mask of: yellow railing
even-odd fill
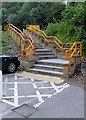
[[[66,50],[66,59],[69,60],[74,57],[75,57],[75,62],[79,61],[78,60],[78,58],[79,56],[82,62],[82,43],[80,42],[74,42],[73,46],[68,50]]]
[[[7,24],[9,25],[6,25],[4,29],[10,32],[11,36],[15,39],[16,39],[16,42],[19,43],[17,44],[21,46],[21,54],[23,58],[24,56],[25,60],[27,60],[28,56],[35,51],[35,45],[33,40],[30,35],[24,35],[24,33],[19,29],[13,25],[11,24]]]
[[[26,25],[26,29],[29,30],[33,30],[33,28],[38,31],[40,28],[40,26],[38,25]]]
[[[44,40],[45,42],[54,43],[59,47],[61,51],[64,51],[70,49],[73,44],[74,43],[64,43],[59,40],[56,36],[47,36],[44,31],[40,30],[41,29],[36,29],[34,25],[32,25],[28,27],[28,29],[27,28],[26,26],[27,31],[28,30],[35,32],[37,36],[38,35],[41,36]],[[67,46],[68,46],[69,44],[69,47],[64,47]]]
[[[61,51],[66,51],[66,55],[65,55],[67,60],[69,61],[69,73],[71,76],[71,64],[74,62],[78,62],[78,58],[80,62],[81,60],[82,62],[82,43],[80,42],[68,43],[64,43],[60,41],[57,37],[53,36],[47,36],[44,31],[40,30],[41,29],[37,30],[33,27],[35,26],[31,26],[30,30],[29,28],[27,29],[36,33],[36,35],[39,35],[43,38],[45,42],[50,42],[54,43],[59,47]],[[71,62],[71,61],[73,57],[74,61]]]
[[[71,74],[72,69],[71,71],[72,67],[71,69],[71,63],[75,63],[79,61],[80,63],[82,60],[82,43],[80,42],[75,42],[72,47],[68,50],[66,50],[66,58],[69,62],[69,72],[70,76]]]

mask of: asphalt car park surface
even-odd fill
[[[15,117],[19,118],[23,117],[40,118],[40,117],[44,118],[45,117],[49,118],[64,117],[62,118],[69,117],[83,117],[84,115],[84,91],[77,87],[71,86],[67,83],[59,83],[61,84],[46,81],[46,80],[43,81],[31,78],[21,76],[17,76],[14,74],[4,74],[3,77],[3,99],[1,100],[2,110],[2,114],[3,118],[10,117]],[[32,112],[35,110],[37,112]],[[28,109],[28,113],[26,112]],[[69,112],[68,114],[67,116],[67,112]],[[16,116],[15,114],[16,112]],[[32,111],[29,111],[30,110]],[[12,116],[13,115],[15,116]]]

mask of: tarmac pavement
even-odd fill
[[[3,75],[3,79],[4,95],[2,100],[0,104],[3,106],[2,109],[2,113],[1,113],[3,118],[84,118],[84,90],[83,90],[78,87],[70,85],[62,80],[60,81],[61,77],[60,80],[58,77],[58,83],[53,83],[50,79],[50,83],[49,80],[45,79],[47,77],[44,77],[45,80],[39,80],[36,78],[35,80],[33,77],[29,76],[24,77],[26,76],[10,75]],[[41,78],[44,79],[41,77],[39,78]],[[6,84],[7,81],[7,86]],[[6,91],[4,90],[7,89]]]

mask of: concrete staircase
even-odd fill
[[[29,33],[35,42],[35,45],[36,51],[35,55],[38,56],[38,61],[37,59],[35,65],[34,63],[32,67],[28,69],[28,71],[34,73],[39,74],[43,74],[53,76],[63,76],[63,66],[66,64],[68,64],[68,61],[60,59],[57,59],[57,55],[55,54],[54,53],[50,45],[49,45],[45,43],[40,39],[40,40],[37,38],[39,37],[34,34],[30,32]],[[56,53],[58,54],[59,50],[58,49]]]
[[[58,59],[57,58],[50,49],[51,48],[47,48],[47,49],[42,47],[39,43],[37,44],[36,45],[36,53],[34,53],[38,56],[39,60],[37,60],[35,64],[33,64],[32,68],[29,69],[29,72],[32,72],[38,74],[42,74],[54,76],[63,76],[63,65],[68,63],[69,62],[64,60]]]

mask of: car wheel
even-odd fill
[[[10,62],[8,66],[8,72],[11,73],[15,72],[17,67],[16,68],[16,64],[14,62]]]

